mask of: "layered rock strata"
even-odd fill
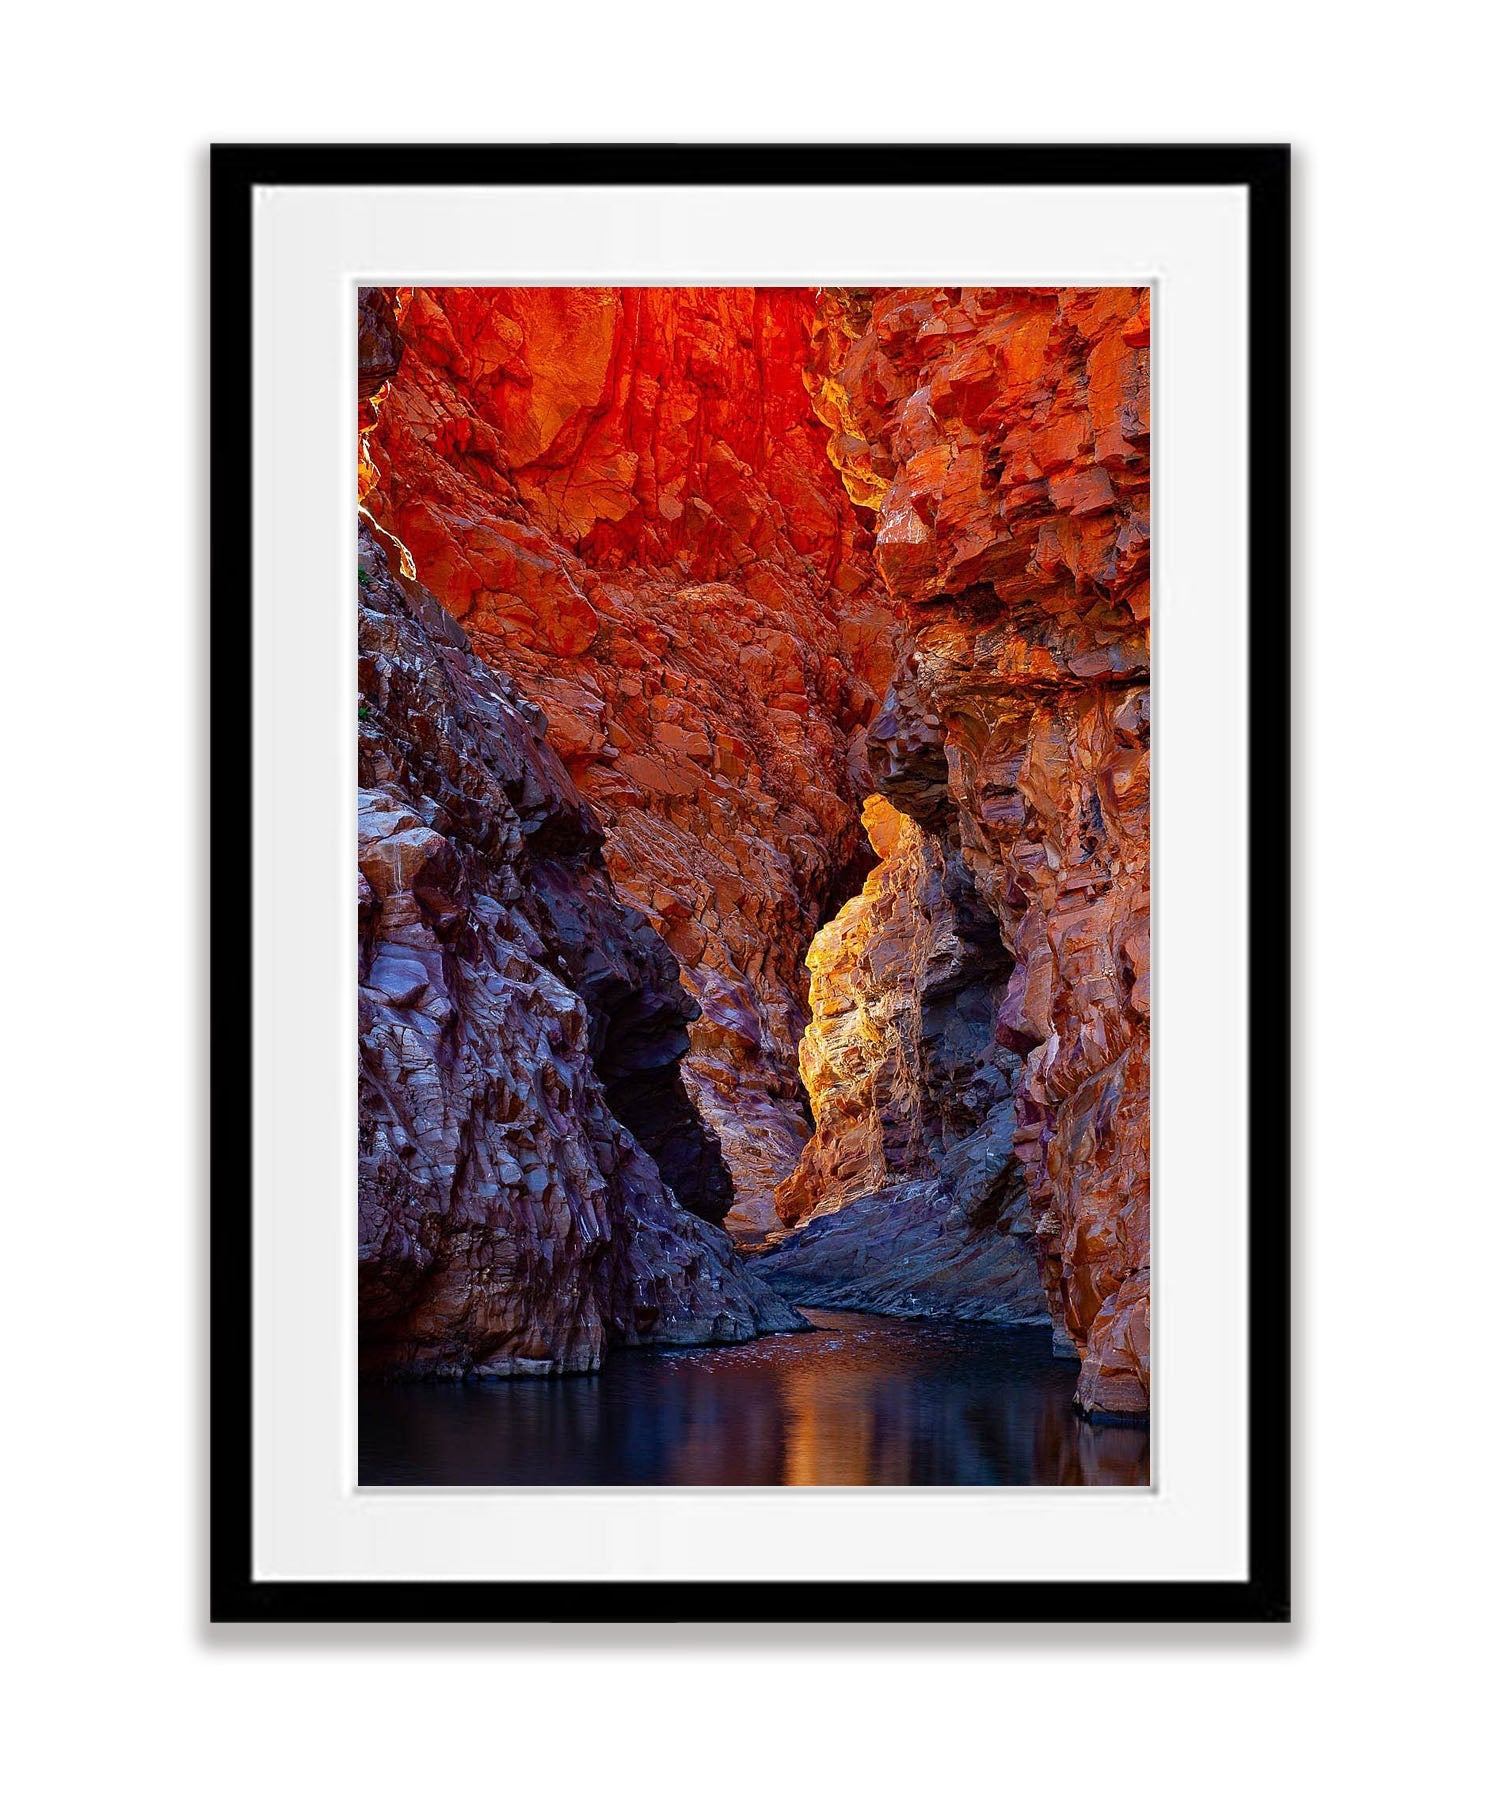
[[[680,1070],[696,1008],[661,937],[618,896],[603,865],[599,825],[546,741],[544,719],[511,682],[473,656],[463,630],[427,593],[392,567],[399,547],[364,525],[360,537],[359,909],[360,983],[359,1252],[362,1369],[371,1374],[455,1376],[578,1372],[597,1368],[608,1344],[732,1342],[803,1323],[736,1258],[724,1233],[684,1208],[719,1217],[730,1200],[720,1148],[683,1091]]]
[[[862,736],[893,666],[894,617],[872,573],[868,525],[834,471],[804,383],[816,299],[809,290],[488,289],[389,293],[369,333],[371,359],[391,360],[384,325],[399,316],[400,363],[379,401],[362,474],[365,506],[407,546],[423,581],[466,628],[479,655],[508,672],[547,715],[549,741],[603,825],[606,862],[618,888],[672,948],[700,1007],[684,1069],[691,1094],[720,1139],[736,1192],[730,1227],[751,1238],[777,1222],[772,1198],[809,1137],[796,1048],[807,1019],[805,945],[870,866],[857,808],[868,783]]]
[[[1082,1359],[1078,1398],[1088,1411],[1140,1412],[1149,1404],[1149,296],[1146,290],[920,289],[825,294],[809,382],[851,497],[876,515],[875,561],[911,632],[869,739],[868,754],[877,789],[923,831],[956,849],[1011,963],[995,1035],[1018,1056],[1013,1135],[1057,1339]],[[919,1102],[911,1094],[879,1111],[894,1126]],[[837,1172],[844,1151],[815,1143],[811,1156]],[[852,1158],[864,1156],[868,1126],[856,1127]]]

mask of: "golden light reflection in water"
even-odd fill
[[[878,1450],[873,1409],[868,1405],[870,1379],[849,1375],[820,1379],[807,1364],[784,1371],[779,1379],[787,1425],[782,1485],[825,1485],[872,1484],[876,1479],[905,1484],[910,1476],[904,1472],[872,1476]]]

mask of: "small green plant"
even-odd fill
[[[362,566],[358,568],[358,581],[361,588],[367,590],[370,586],[370,578],[366,570]]]
[[[368,720],[370,713],[370,708],[365,704],[360,704],[358,710],[358,717],[361,722]]]

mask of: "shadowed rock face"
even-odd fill
[[[360,289],[358,297],[358,397],[361,404],[360,425],[366,431],[373,424],[375,413],[369,405],[397,372],[404,347],[399,328],[398,304],[388,289]]]
[[[793,1168],[809,1133],[795,1058],[807,1014],[804,951],[816,928],[857,885],[870,861],[857,810],[868,785],[862,736],[893,666],[894,618],[872,574],[868,525],[834,471],[804,383],[815,300],[810,290],[495,290],[404,290],[387,297],[405,345],[370,432],[362,482],[367,509],[408,546],[423,581],[466,628],[479,656],[504,669],[547,714],[549,741],[603,825],[605,858],[617,887],[674,950],[701,1011],[688,1027],[687,1088],[720,1141],[736,1190],[730,1228],[753,1234],[777,1223],[772,1192]]]
[[[369,1373],[446,1375],[574,1372],[597,1368],[607,1344],[732,1342],[801,1322],[735,1258],[725,1235],[678,1204],[718,1217],[730,1199],[721,1154],[682,1088],[679,1065],[695,1008],[660,937],[616,896],[600,855],[599,827],[544,739],[542,718],[512,685],[471,655],[463,632],[424,590],[392,573],[386,547],[366,525],[360,536],[360,1303],[362,1367]]]
[[[876,561],[911,635],[868,737],[868,755],[878,790],[919,826],[956,848],[1013,964],[996,1018],[996,1040],[1019,1055],[1013,1129],[1056,1334],[1082,1358],[1078,1400],[1089,1410],[1143,1411],[1149,1403],[1149,296],[1145,290],[919,290],[829,293],[815,337],[814,398],[852,497],[876,513]]]
[[[985,1321],[1007,1325],[1046,1325],[1050,1315],[1037,1273],[1023,1193],[1018,1186],[1005,1217],[976,1218],[941,1179],[905,1182],[848,1198],[842,1206],[811,1217],[802,1228],[754,1260],[757,1273],[779,1293],[800,1306],[829,1307],[902,1316]]]

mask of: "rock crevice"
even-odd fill
[[[361,297],[361,500],[392,548],[372,543],[366,598],[380,713],[371,748],[372,895],[366,947],[377,1007],[433,1019],[376,1018],[373,1128],[408,1134],[378,1148],[369,1320],[378,1354],[431,1367],[593,1367],[605,1342],[744,1333],[793,1320],[749,1266],[784,1294],[830,1304],[1051,1324],[1089,1411],[1143,1412],[1149,1404],[1149,297],[1144,289],[393,290]],[[492,1059],[544,1056],[544,1092],[509,1094]],[[500,1182],[493,1147],[531,1133],[545,1149]],[[772,1249],[747,1266],[684,1208]],[[479,702],[453,673],[462,640],[491,671]],[[476,796],[475,761],[514,768]]]

